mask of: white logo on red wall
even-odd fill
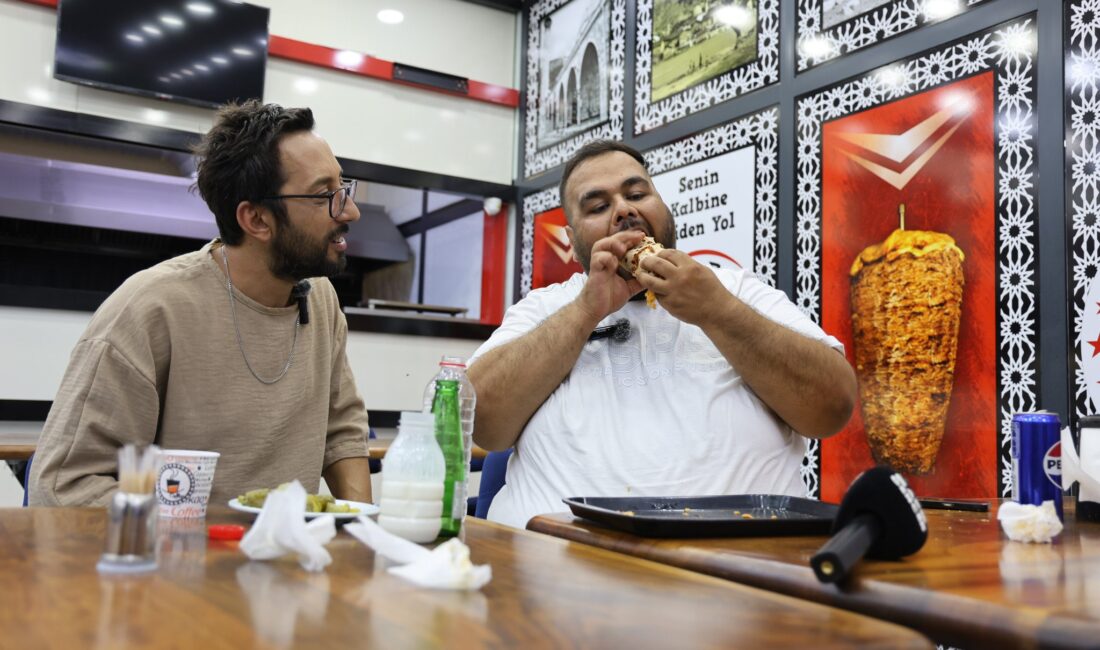
[[[1100,412],[1100,278],[1096,278],[1090,284],[1085,297],[1082,322],[1082,326],[1077,344],[1086,391],[1091,401],[1091,407],[1088,412]]]
[[[1056,486],[1061,488],[1061,443],[1057,442],[1050,447],[1044,457],[1043,462],[1044,471],[1048,479]]]

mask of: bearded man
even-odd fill
[[[676,248],[674,220],[648,174],[644,157],[628,145],[598,140],[582,147],[565,165],[559,189],[575,257],[585,271],[564,282],[533,291],[507,311],[503,324],[474,355],[468,373],[478,398],[473,438],[490,451],[514,447],[504,485],[492,502],[488,518],[522,528],[535,515],[564,509],[560,499],[573,496],[682,496],[754,493],[804,495],[800,469],[808,438],[823,438],[838,432],[850,417],[856,398],[856,379],[838,340],[824,333],[780,292],[765,285],[744,269],[711,269]],[[637,276],[624,272],[619,262],[648,235],[665,248],[641,259]],[[593,338],[594,330],[624,320],[630,324],[627,337]],[[640,299],[649,290],[659,305],[652,310]]]
[[[360,215],[353,199],[356,184],[345,180],[329,145],[315,133],[312,111],[252,101],[223,108],[195,151],[198,159],[197,188],[215,216],[220,236],[197,251],[161,263],[129,278],[100,306],[77,345],[49,414],[34,459],[28,488],[31,505],[64,506],[104,505],[117,486],[117,450],[125,443],[219,452],[210,501],[221,504],[248,490],[299,480],[309,493],[317,491],[322,474],[335,497],[367,502],[371,501],[367,443],[368,418],[346,358],[347,324],[329,279],[346,266],[346,233]]]

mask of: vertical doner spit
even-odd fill
[[[964,254],[951,236],[940,232],[905,230],[905,205],[899,206],[900,226],[882,242],[865,248],[851,265],[851,305],[855,363],[860,389],[863,420],[871,451],[876,461],[902,472],[920,475],[932,473],[944,433],[954,380],[964,281],[963,266]]]

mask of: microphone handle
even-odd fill
[[[842,581],[865,555],[881,532],[881,526],[876,516],[868,512],[854,518],[831,538],[811,559],[810,563],[818,579],[825,583],[834,583]]]

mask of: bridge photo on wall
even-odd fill
[[[586,141],[598,138],[621,139],[623,131],[623,85],[625,22],[625,0],[541,0],[531,5],[529,17],[527,72],[527,108],[525,130],[525,176],[531,177],[563,162]]]

